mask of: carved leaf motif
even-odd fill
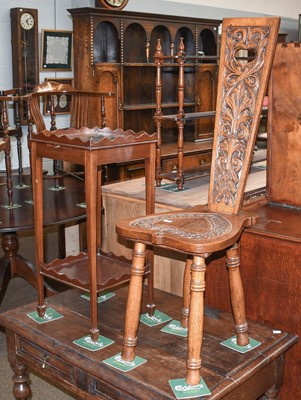
[[[221,112],[219,117],[218,132],[218,143],[216,152],[215,171],[215,175],[214,179],[215,185],[213,196],[214,202],[223,202],[227,205],[234,204],[238,189],[240,175],[245,158],[246,150],[253,127],[253,122],[256,98],[258,92],[268,39],[270,31],[270,27],[228,27],[226,34],[225,69],[224,74],[224,92],[222,98]],[[254,54],[254,59],[249,62],[241,62],[236,56],[238,50],[245,50]]]

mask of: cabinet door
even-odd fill
[[[217,64],[198,64],[196,68],[196,85],[195,83],[196,90],[195,94],[196,112],[214,111],[216,106],[216,98],[217,76]],[[214,117],[206,117],[197,119],[196,130],[196,140],[200,139],[204,139],[212,137],[213,132],[214,128]]]
[[[101,92],[111,92],[113,93],[112,97],[105,97],[105,104],[106,126],[112,128],[112,129],[121,128],[123,129],[123,115],[122,106],[123,102],[122,95],[121,74],[119,65],[105,64],[97,64],[95,68],[95,90]]]

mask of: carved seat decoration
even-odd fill
[[[134,246],[130,286],[126,311],[125,332],[123,342],[122,359],[129,362],[135,359],[143,279],[143,271],[147,245],[157,246],[188,254],[185,268],[181,325],[188,328],[187,384],[194,385],[200,384],[201,354],[203,331],[203,319],[206,260],[212,253],[222,250],[226,251],[231,300],[238,346],[245,346],[249,343],[248,328],[245,316],[244,294],[239,269],[240,262],[237,243],[244,227],[254,223],[257,216],[240,211],[247,177],[259,122],[260,115],[276,44],[279,22],[278,18],[240,18],[224,20],[220,55],[219,80],[211,172],[207,206],[197,206],[182,212],[171,212],[158,215],[152,215],[118,223],[117,230],[120,235],[135,242]],[[246,60],[239,59],[239,54],[243,50],[248,56]]]
[[[160,237],[166,234],[170,234],[189,239],[206,239],[215,238],[220,235],[229,233],[232,228],[232,223],[221,215],[198,213],[178,213],[174,214],[168,214],[168,219],[163,215],[152,217],[139,219],[132,222],[131,226],[155,231],[155,237],[153,238],[153,242],[160,243]]]

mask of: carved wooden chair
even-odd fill
[[[239,267],[240,261],[237,243],[244,227],[253,224],[256,219],[255,215],[241,211],[244,190],[249,169],[261,112],[262,104],[272,63],[279,25],[279,18],[236,18],[224,20],[219,71],[218,91],[211,172],[207,206],[197,206],[183,211],[152,215],[118,223],[117,232],[122,236],[135,242],[134,247],[129,290],[126,311],[125,332],[123,342],[122,359],[131,362],[135,357],[143,281],[143,275],[147,246],[155,246],[173,250],[187,254],[183,293],[182,326],[188,326],[188,346],[186,382],[191,385],[199,384],[200,378],[206,262],[207,256],[224,249],[229,273],[230,294],[238,345],[243,346],[249,344],[248,328],[245,316],[244,296]],[[255,57],[244,63],[235,56],[243,49]]]
[[[106,127],[105,98],[115,95],[110,92],[106,93],[89,91],[78,90],[68,84],[63,84],[53,81],[47,81],[42,84],[35,87],[34,92],[28,96],[30,115],[30,122],[36,126],[36,132],[41,132],[47,129],[44,118],[41,112],[41,103],[42,101],[44,110],[48,110],[50,117],[50,125],[49,130],[54,132],[57,128],[56,115],[56,111],[59,106],[61,113],[62,109],[58,103],[61,101],[63,96],[64,105],[69,107],[65,109],[70,113],[70,118],[68,126],[63,128],[72,128],[79,129],[83,127],[87,127],[91,128],[97,126],[102,128]],[[54,173],[57,174],[59,170],[56,160],[54,163]]]
[[[12,101],[12,98],[7,96],[0,96],[0,128],[1,132],[0,147],[0,151],[4,151],[5,157],[6,180],[8,200],[8,207],[13,207],[13,190],[12,186],[11,165],[11,148],[9,131],[8,122],[8,117],[7,106],[10,101]]]
[[[47,81],[42,84],[35,87],[34,92],[30,98],[30,110],[37,132],[40,132],[46,129],[45,121],[40,110],[40,101],[48,102],[48,108],[51,119],[51,125],[50,130],[52,131],[57,129],[56,124],[56,109],[58,105],[56,102],[60,100],[59,96],[64,96],[64,100],[70,103],[70,108],[68,108],[68,112],[70,112],[70,122],[68,127],[79,129],[84,126],[89,127],[98,126],[102,128],[106,126],[104,102],[104,98],[107,96],[112,96],[113,93],[107,93],[88,91],[77,90],[72,86],[68,84],[63,84],[53,81]]]

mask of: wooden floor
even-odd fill
[[[113,298],[99,305],[100,323],[101,334],[115,341],[115,343],[97,352],[90,352],[72,344],[74,340],[86,335],[90,327],[89,312],[89,302],[80,297],[80,292],[75,289],[49,298],[49,305],[63,314],[63,318],[39,326],[25,314],[35,310],[35,304],[23,306],[0,315],[0,323],[13,333],[9,337],[11,356],[15,350],[23,363],[47,378],[56,385],[60,383],[66,388],[86,399],[95,398],[121,399],[166,400],[175,398],[167,380],[185,377],[186,339],[160,332],[163,325],[151,328],[141,323],[139,332],[138,355],[147,359],[146,363],[126,374],[118,371],[104,364],[103,360],[120,352],[122,339],[127,287],[117,291]],[[212,309],[206,309],[204,341],[202,355],[203,359],[202,376],[212,393],[207,399],[256,399],[273,385],[275,378],[280,381],[276,371],[281,372],[282,355],[298,340],[295,336],[282,332],[274,332],[272,327],[250,322],[249,329],[252,338],[259,340],[262,344],[248,353],[241,354],[222,346],[220,342],[234,335],[232,315]],[[181,307],[181,298],[156,290],[155,297],[159,309],[178,320]],[[46,367],[41,368],[46,353],[48,355]],[[85,397],[85,392],[89,392],[89,396]]]

